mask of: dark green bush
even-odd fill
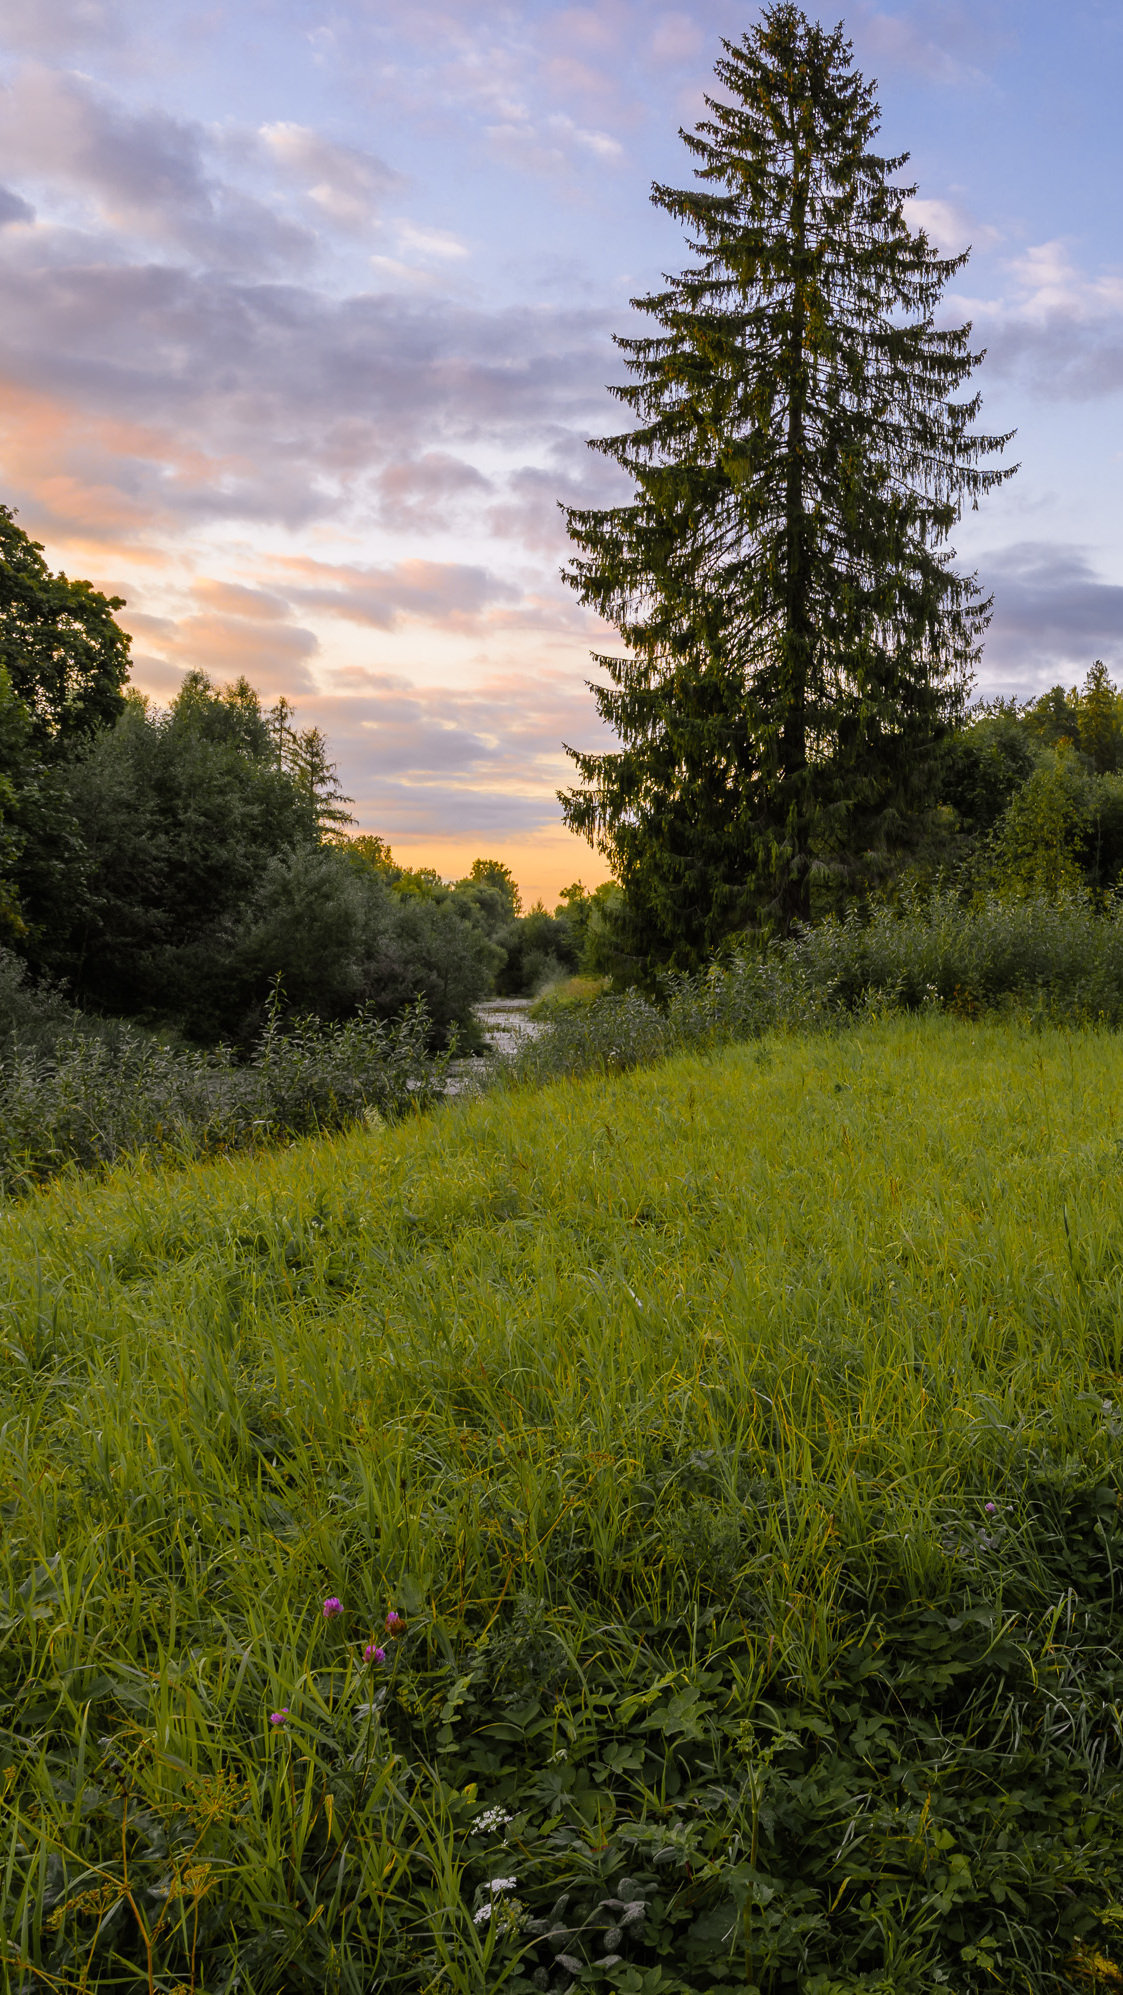
[[[1004,1009],[1055,1022],[1123,1024],[1123,904],[1099,912],[1079,893],[1060,900],[988,898],[968,909],[950,892],[929,899],[821,923],[760,954],[741,953],[697,976],[665,977],[659,1003],[634,990],[606,994],[592,1004],[553,1015],[513,1064],[516,1077],[530,1081],[562,1074],[626,1069],[694,1046],[730,1044],[775,1029],[818,1029],[873,1011],[939,1007],[966,1015]]]
[[[40,999],[16,959],[0,950],[0,1191],[19,1193],[70,1167],[101,1168],[135,1152],[182,1161],[336,1129],[375,1113],[392,1119],[425,1106],[441,1095],[449,1054],[434,1058],[428,1050],[432,1022],[420,1000],[389,1025],[364,1008],[346,1021],[326,1024],[313,1018],[282,1019],[275,1005],[250,1058],[239,1063],[227,1048],[204,1052],[170,1046],[127,1024],[87,1020],[54,992]]]

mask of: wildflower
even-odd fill
[[[364,1662],[382,1664],[386,1661],[385,1649],[372,1644],[367,1644],[363,1652]]]
[[[494,1807],[480,1812],[473,1820],[473,1831],[477,1833],[490,1833],[507,1825],[513,1817],[500,1807]]]
[[[404,1625],[402,1617],[396,1610],[390,1610],[387,1614],[385,1621],[385,1627],[387,1632],[394,1636],[398,1635],[402,1630]]]
[[[987,1515],[992,1515],[996,1514],[997,1506],[993,1501],[989,1501],[984,1505],[984,1509]]]
[[[343,1613],[343,1605],[339,1597],[331,1596],[324,1600],[322,1612],[324,1618],[329,1620]]]
[[[269,1722],[274,1727],[282,1727],[285,1723],[289,1714],[289,1707],[283,1707],[279,1710],[275,1711],[270,1714]]]
[[[517,1884],[517,1877],[497,1877],[490,1880],[484,1888],[492,1894],[492,1901],[480,1907],[473,1916],[475,1925],[482,1925],[492,1918],[493,1911],[500,1910],[506,1915],[509,1923],[513,1915],[517,1925],[520,1908],[517,1903],[510,1905],[501,1897],[496,1904],[495,1894],[513,1890]]]

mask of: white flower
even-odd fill
[[[487,1888],[492,1892],[513,1890],[517,1884],[517,1878],[513,1876],[508,1878],[497,1877],[490,1880]]]
[[[473,1826],[474,1831],[480,1833],[489,1833],[506,1826],[512,1819],[511,1815],[498,1806],[480,1812],[474,1819]]]
[[[479,1909],[474,1915],[474,1923],[478,1926],[485,1924],[491,1917],[493,1908],[490,1904],[486,1904]]]

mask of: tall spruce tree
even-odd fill
[[[634,428],[593,442],[634,479],[632,503],[605,510],[568,510],[569,533],[578,550],[566,574],[582,599],[621,632],[626,655],[596,657],[611,683],[590,688],[622,746],[601,754],[568,750],[583,781],[560,796],[568,823],[605,853],[625,890],[636,960],[690,965],[748,923],[786,926],[809,915],[815,873],[856,881],[871,849],[897,846],[931,794],[937,742],[962,709],[990,610],[974,578],[956,574],[947,538],[963,506],[1013,472],[980,464],[1010,438],[974,433],[980,398],[952,399],[976,363],[969,328],[937,329],[933,315],[945,283],[967,258],[941,256],[904,212],[913,189],[894,180],[909,155],[883,159],[868,148],[880,125],[874,90],[855,69],[842,26],[827,32],[790,4],[776,4],[737,45],[725,41],[715,74],[729,94],[685,141],[699,162],[692,191],[654,185],[652,202],[688,225],[694,264],[661,292],[633,301],[658,327],[651,336],[618,339],[632,378],[611,391],[634,412]]]

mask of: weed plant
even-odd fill
[[[396,1117],[429,1104],[442,1093],[450,1054],[433,1057],[426,1051],[429,1020],[423,1003],[416,1004],[390,1025],[364,1012],[341,1024],[282,1018],[276,1003],[251,1058],[239,1062],[227,1048],[207,1053],[168,1045],[126,1023],[96,1020],[69,1007],[58,992],[34,993],[0,956],[0,1017],[9,1029],[0,1043],[0,1191],[22,1193],[67,1168],[105,1168],[132,1152],[179,1160],[259,1146],[342,1127],[365,1116]]]
[[[983,896],[967,908],[950,891],[878,910],[865,922],[854,916],[806,930],[779,955],[788,977],[801,978],[819,1000],[847,1011],[892,1003],[911,1010],[934,1001],[964,1016],[1001,1009],[1058,1022],[1123,1024],[1123,903],[1114,899],[1101,908],[1083,892],[1051,898]]]
[[[564,1074],[622,1071],[683,1050],[749,1041],[769,1031],[816,1031],[891,1012],[942,1008],[967,1018],[1003,1011],[1027,1022],[1123,1025],[1123,903],[1098,911],[1088,897],[1006,900],[993,895],[965,908],[953,893],[937,893],[930,899],[824,921],[763,952],[741,952],[699,976],[667,976],[657,1001],[636,991],[593,993],[591,1002],[535,1010],[547,1028],[520,1051],[511,1071],[517,1081],[538,1082]]]
[[[511,1995],[590,1985],[634,1995],[1043,1992],[1118,1985],[1123,1906],[1120,1407],[1123,1396],[1123,1047],[1113,1035],[971,1023],[931,1014],[687,1056],[637,1072],[450,1102],[422,1120],[179,1169],[133,1160],[107,1179],[60,1184],[0,1215],[0,1323],[6,1346],[0,1426],[0,1808],[5,1976],[11,1989]]]

